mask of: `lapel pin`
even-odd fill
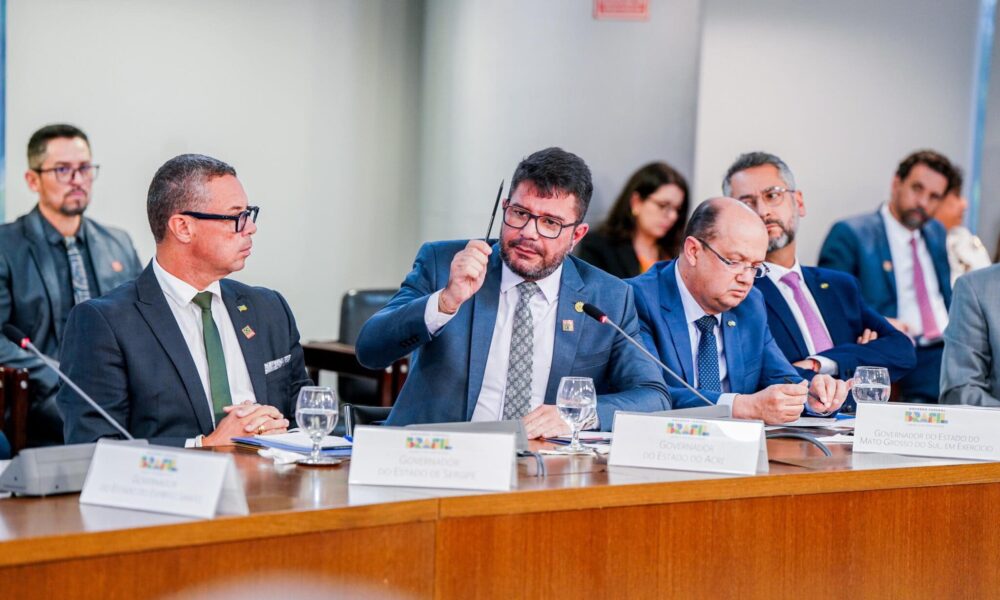
[[[829,283],[825,282],[823,282],[820,284],[820,288],[823,289],[827,289],[830,287]]]
[[[583,312],[583,307],[585,303],[582,301],[578,301],[574,304],[574,308],[576,312],[581,313]]]
[[[238,305],[236,309],[240,312],[246,312],[248,309],[246,305]]]
[[[124,269],[124,268],[123,264],[119,261],[114,259],[111,263],[111,267],[113,271],[117,273],[121,273]]]
[[[252,328],[248,325],[241,330],[247,339],[251,339],[256,335]]]
[[[734,320],[731,320],[727,321],[727,326],[731,327],[735,327],[736,325],[736,321]]]
[[[891,261],[889,260],[885,260],[882,264],[883,270],[887,272],[892,272],[893,270],[893,265]]]
[[[574,332],[574,321],[570,319],[562,320],[562,332]]]

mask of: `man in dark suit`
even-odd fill
[[[61,356],[64,369],[73,380],[135,437],[166,445],[207,446],[230,444],[232,436],[285,432],[300,388],[309,384],[296,325],[287,303],[277,292],[222,278],[243,268],[250,253],[258,208],[250,205],[232,166],[203,155],[181,155],[165,163],[156,173],[148,191],[147,210],[157,254],[136,281],[74,308],[67,322]],[[114,435],[116,431],[66,385],[59,391],[58,403],[66,418],[66,441],[87,442]]]
[[[97,297],[136,277],[142,268],[129,235],[125,231],[103,226],[82,215],[89,205],[93,182],[99,167],[93,163],[88,139],[85,133],[72,125],[59,124],[43,127],[31,136],[27,149],[28,168],[24,177],[29,187],[38,197],[37,207],[14,222],[0,226],[0,321],[14,325],[26,334],[41,351],[52,358],[56,357],[68,313],[74,305],[91,297]],[[32,389],[28,420],[28,446],[62,443],[63,424],[55,403],[59,377],[38,358],[4,338],[0,342],[0,365],[29,369]]]
[[[805,409],[811,414],[828,414],[840,408],[847,394],[846,384],[827,375],[817,375],[805,383],[781,352],[771,335],[761,294],[753,288],[753,280],[766,275],[767,232],[757,215],[732,198],[715,198],[700,204],[689,220],[681,256],[672,261],[659,263],[645,274],[627,282],[634,287],[643,340],[650,350],[713,403],[730,405],[734,418],[759,419],[775,424],[796,420]],[[677,408],[703,405],[701,399],[679,385],[669,386]]]
[[[948,309],[951,299],[950,271],[946,247],[946,233],[942,225],[929,216],[930,207],[944,198],[954,176],[954,168],[946,157],[929,149],[910,154],[899,164],[892,183],[890,201],[874,213],[855,216],[834,224],[821,248],[819,266],[843,271],[859,278],[862,296],[872,308],[888,318],[889,322],[912,338],[916,345],[917,366],[899,382],[901,399],[905,400],[936,403],[938,399],[943,340],[942,333],[948,322]]]
[[[363,326],[356,347],[360,363],[379,369],[412,352],[411,370],[387,422],[393,424],[522,419],[529,437],[560,435],[569,431],[554,406],[557,388],[563,376],[591,376],[597,391],[597,422],[590,425],[610,430],[616,410],[647,411],[668,409],[669,399],[658,368],[611,329],[581,314],[575,307],[582,302],[597,305],[628,332],[639,333],[630,289],[626,284],[568,254],[589,229],[583,221],[593,188],[589,169],[581,158],[554,147],[532,154],[518,165],[511,183],[511,195],[504,203],[500,242],[492,246],[483,240],[426,243],[419,251],[413,267],[395,297]]]
[[[887,367],[893,382],[909,373],[916,361],[913,345],[907,336],[893,327],[863,301],[856,278],[838,271],[800,265],[796,252],[799,221],[806,213],[802,192],[796,189],[794,177],[786,163],[776,156],[761,151],[740,155],[729,169],[723,181],[724,193],[739,200],[755,211],[766,226],[769,238],[766,264],[769,268],[768,276],[756,279],[755,286],[763,294],[767,308],[769,326],[778,346],[803,376],[810,378],[816,373],[825,373],[844,380],[851,378],[856,367],[862,365]]]

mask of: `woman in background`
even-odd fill
[[[578,257],[620,278],[634,277],[644,272],[656,262],[676,257],[681,248],[688,211],[688,185],[683,176],[665,162],[654,162],[643,167],[632,175],[610,210],[606,219],[583,239],[575,252]]]

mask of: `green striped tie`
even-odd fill
[[[212,403],[215,415],[216,424],[225,416],[224,407],[232,404],[224,353],[222,347],[221,336],[211,313],[212,293],[207,291],[196,294],[193,301],[202,310],[203,338],[207,359]]]

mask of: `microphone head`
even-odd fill
[[[12,324],[7,323],[2,326],[2,331],[5,337],[22,348],[26,348],[28,343],[30,342],[29,338],[18,328]]]
[[[595,306],[588,303],[577,303],[578,309],[599,322],[603,323],[607,322],[607,315]]]

